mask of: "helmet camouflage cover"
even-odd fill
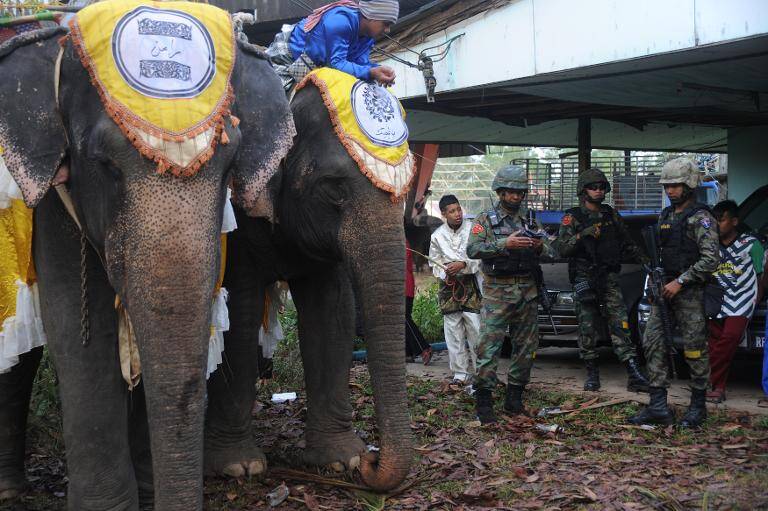
[[[698,168],[694,162],[688,158],[684,157],[680,157],[669,161],[663,166],[659,183],[663,185],[666,184],[684,184],[691,188],[696,188],[700,180],[700,176]]]
[[[498,170],[492,184],[492,190],[495,191],[504,188],[516,190],[528,190],[528,181],[527,172],[521,165],[508,165]]]
[[[596,168],[591,168],[579,174],[577,184],[577,195],[584,193],[586,185],[596,183],[606,183],[606,192],[610,192],[611,188],[610,183],[603,172]]]

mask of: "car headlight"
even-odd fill
[[[574,302],[573,292],[568,292],[563,291],[559,292],[555,301],[555,305],[560,306],[573,306]]]

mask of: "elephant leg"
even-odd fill
[[[352,344],[354,328],[354,310],[351,284],[345,273],[338,266],[327,271],[317,271],[310,276],[290,281],[291,292],[297,308],[300,345],[304,368],[307,397],[306,447],[304,457],[305,462],[312,465],[330,465],[333,469],[356,468],[360,463],[360,457],[365,451],[365,445],[357,436],[352,427],[352,410],[349,393],[349,370],[352,359]]]
[[[136,481],[138,490],[139,508],[143,511],[152,511],[154,507],[154,489],[150,437],[145,395],[144,384],[140,383],[129,395],[129,442]]]
[[[224,335],[225,348],[222,363],[209,379],[205,429],[204,466],[206,475],[223,475],[232,477],[255,476],[265,473],[267,464],[265,454],[256,446],[252,431],[252,410],[256,396],[255,383],[258,377],[256,363],[259,348],[258,338],[264,304],[264,289],[260,275],[250,256],[250,245],[246,236],[229,235],[227,250],[227,271],[225,285],[229,293],[228,305],[230,328]],[[242,223],[243,229],[247,229],[249,225]]]
[[[0,375],[0,501],[13,498],[19,494],[26,486],[24,467],[26,431],[30,399],[33,384],[42,356],[43,348],[39,347],[19,357],[19,363],[8,372]]]
[[[137,488],[128,440],[128,388],[120,373],[117,337],[117,319],[114,306],[115,296],[99,259],[91,247],[86,248],[87,296],[90,334],[87,346],[81,343],[81,266],[79,233],[55,193],[48,193],[41,201],[35,211],[34,254],[38,274],[42,316],[48,340],[48,346],[57,370],[63,417],[63,427],[69,483],[68,488],[68,509],[80,511],[101,510],[138,510]]]

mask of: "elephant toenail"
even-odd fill
[[[350,469],[355,469],[359,468],[361,459],[360,460],[360,456],[354,456],[349,460],[349,465]]]
[[[343,463],[336,461],[338,462],[335,462],[331,463],[330,468],[336,472],[341,472],[345,471]]]
[[[6,500],[14,499],[18,497],[21,493],[16,489],[10,489],[6,490],[0,491],[0,502]]]
[[[242,464],[236,463],[228,465],[223,469],[223,473],[228,476],[232,477],[237,478],[244,476],[246,472]]]
[[[263,474],[266,470],[266,464],[260,460],[249,462],[247,471],[249,476],[257,476]]]

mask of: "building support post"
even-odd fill
[[[580,173],[585,171],[591,167],[591,117],[580,117],[578,120],[578,159],[579,171]]]

